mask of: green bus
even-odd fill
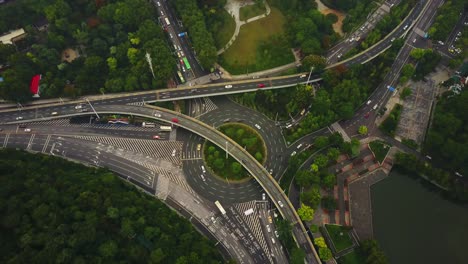
[[[187,70],[191,69],[191,67],[186,57],[185,58],[184,56],[183,61]]]

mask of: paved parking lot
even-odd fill
[[[428,81],[411,82],[407,85],[412,89],[412,94],[403,101],[403,108],[398,127],[395,135],[400,138],[412,139],[419,144],[421,144],[425,136],[426,127],[430,117],[431,105],[438,87],[433,80],[429,79]]]

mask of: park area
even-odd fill
[[[279,66],[290,63],[294,61],[294,56],[290,48],[284,32],[285,16],[277,9],[272,7],[270,15],[264,18],[246,24],[241,27],[239,35],[231,46],[221,55],[220,60],[221,65],[228,71],[233,74],[246,74]]]
[[[334,245],[336,253],[337,252],[339,252],[352,246],[353,246],[353,243],[349,234],[349,228],[347,227],[342,226],[338,225],[325,225],[325,227]]]
[[[238,181],[243,180],[250,177],[249,173],[246,171],[240,163],[230,156],[226,157],[226,151],[222,149],[210,142],[209,141],[204,149],[204,158],[207,165],[212,170],[214,174],[223,179]],[[250,127],[243,124],[235,123],[229,123],[217,128],[223,133],[232,139],[241,146],[243,146],[258,162],[263,163],[266,159],[266,150],[264,142],[260,135]],[[226,147],[230,149],[229,142]]]

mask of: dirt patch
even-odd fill
[[[333,27],[334,31],[342,36],[344,34],[342,30],[343,22],[343,21],[346,16],[345,14],[339,11],[332,9],[331,9],[326,6],[319,0],[315,0],[318,6],[318,11],[323,14],[326,15],[331,13],[336,15],[338,17],[338,21],[337,22],[333,24]]]
[[[71,62],[77,58],[79,57],[79,53],[76,51],[70,48],[66,48],[62,53],[61,58],[62,61],[66,61],[70,63]]]

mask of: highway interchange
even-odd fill
[[[307,136],[290,145],[283,141],[281,126],[260,114],[220,97],[211,98],[218,108],[210,111],[195,111],[196,119],[162,108],[127,105],[133,103],[196,98],[257,90],[289,87],[308,80],[302,74],[290,76],[267,78],[230,83],[233,88],[226,88],[227,83],[191,87],[129,94],[91,97],[79,101],[1,111],[0,115],[4,130],[0,135],[0,143],[4,147],[12,147],[61,156],[96,166],[107,167],[152,195],[166,197],[165,202],[179,208],[180,213],[194,215],[196,210],[190,210],[188,204],[173,198],[166,192],[161,191],[164,181],[160,175],[167,173],[172,182],[181,181],[179,185],[189,184],[185,188],[187,196],[193,195],[193,206],[201,206],[200,201],[206,200],[210,201],[219,200],[229,205],[235,201],[240,203],[262,199],[262,188],[281,215],[293,223],[293,232],[299,245],[307,254],[308,263],[318,263],[316,254],[312,247],[310,239],[290,202],[276,182],[285,170],[289,156],[301,144],[310,144],[317,134]],[[392,38],[408,35],[407,42],[400,52],[391,71],[370,98],[372,104],[364,104],[353,119],[339,122],[346,132],[356,131],[355,126],[364,122],[370,124],[375,120],[374,105],[383,106],[390,96],[387,86],[393,85],[413,46],[409,42],[418,37],[415,32],[402,29],[410,24],[425,31],[433,19],[437,7],[441,4],[441,0],[419,2],[402,24],[383,40],[365,52],[343,62],[347,66],[356,63],[364,63],[382,52],[392,44]],[[279,263],[285,259],[281,249],[268,238],[268,247],[275,249],[269,252],[263,245],[262,237],[252,235],[256,229],[242,224],[242,212],[227,206],[229,216],[219,214],[211,204],[204,204],[207,214],[195,216],[199,225],[205,227],[204,233],[218,240],[227,239],[222,244],[230,255],[242,263],[263,263],[267,257],[270,262]],[[215,177],[206,177],[206,182],[200,177],[203,161],[197,147],[206,139],[224,149],[227,144],[229,153],[247,169],[255,179],[242,184],[227,183]],[[158,131],[137,128],[105,127],[86,124],[65,126],[59,122],[72,117],[96,115],[105,113],[141,116],[172,124],[178,128],[167,135]],[[256,123],[261,127],[258,131],[265,140],[269,154],[263,167],[240,146],[214,129],[223,123],[233,121],[244,123],[253,127]],[[83,135],[98,137],[112,137],[127,138],[120,147],[115,147],[118,143],[101,143],[98,139],[84,140]],[[236,236],[252,239],[228,239],[222,234],[246,228]],[[258,215],[263,215],[262,221],[266,220],[272,209],[267,202],[263,210],[258,209]],[[146,148],[166,150],[156,155],[150,151],[144,156],[135,149]],[[89,112],[81,112],[74,108],[80,102],[90,105]],[[33,130],[29,134],[17,125],[33,121],[39,122],[26,125]],[[161,141],[169,144],[160,144],[151,139],[155,132],[162,136]],[[169,172],[156,172],[150,164],[158,164]],[[274,239],[268,230],[263,230],[265,235]],[[315,81],[321,78],[315,74],[311,79]],[[370,112],[370,118],[363,119],[364,114]],[[179,173],[192,176],[184,177],[177,178]],[[131,139],[143,142],[140,146]],[[257,86],[261,83],[266,85],[261,88]],[[245,245],[252,242],[251,248]],[[197,194],[193,194],[190,190],[195,190]],[[262,229],[268,223],[263,222]],[[227,229],[221,223],[232,228]]]

